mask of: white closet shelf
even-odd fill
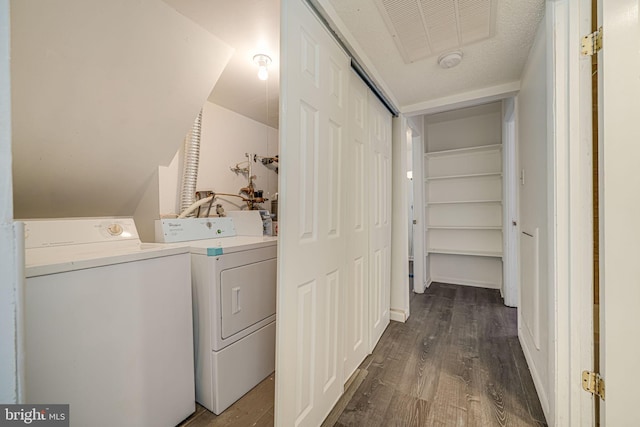
[[[428,253],[435,254],[457,255],[502,258],[500,241],[502,236],[501,216],[502,205],[500,188],[502,184],[502,144],[497,144],[484,145],[425,153],[424,159],[425,174],[425,212],[427,216],[425,227],[425,240]],[[442,225],[451,223],[460,225]]]
[[[425,157],[432,158],[442,156],[450,156],[460,154],[460,155],[469,154],[477,152],[497,150],[502,150],[502,144],[492,144],[488,145],[464,148],[447,150],[445,150],[425,153]]]
[[[427,228],[430,229],[453,230],[497,230],[501,231],[503,226],[444,226],[428,225]]]
[[[481,177],[492,177],[490,176],[498,177],[502,177],[502,172],[493,172],[489,173],[468,174],[460,175],[455,175],[437,176],[429,177],[425,178],[425,182],[428,182],[434,180],[457,179],[469,179]]]
[[[493,257],[497,257],[501,258],[503,256],[502,252],[484,251],[463,250],[447,249],[429,248],[428,251],[429,254],[440,254],[463,255],[476,256]]]
[[[470,200],[448,201],[432,201],[425,203],[425,207],[429,207],[429,205],[445,205],[468,204],[500,204],[503,202],[500,200],[494,200],[489,199],[485,200]]]

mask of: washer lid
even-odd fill
[[[186,245],[168,245],[140,242],[133,218],[73,218],[71,219],[25,220],[25,267],[26,277],[30,277],[115,264],[165,256],[188,252]]]
[[[128,241],[140,242],[134,220],[130,218],[105,217],[101,218],[76,218],[23,220],[25,227],[25,249],[63,246],[80,245],[94,243],[108,243]]]
[[[80,245],[27,249],[25,253],[25,269],[26,277],[32,277],[111,265],[173,255],[189,253],[188,246],[150,243],[129,242],[116,244],[99,243]]]

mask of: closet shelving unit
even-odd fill
[[[487,145],[426,153],[424,159],[425,183],[425,214],[426,220],[425,239],[428,254],[447,254],[492,257],[502,257],[502,144]]]

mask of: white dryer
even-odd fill
[[[174,245],[144,244],[140,242],[133,220],[129,218],[93,218],[57,220],[25,220],[26,273],[25,298],[26,402],[42,404],[51,403],[70,404],[70,426],[175,426],[195,411],[190,263],[188,248]]]
[[[161,221],[156,223],[156,241],[166,241],[172,235],[176,241],[183,241],[182,236],[222,236],[214,239],[194,240],[183,242],[190,246],[192,271],[196,383],[196,401],[217,415],[221,413],[275,370],[276,299],[277,237],[236,235],[236,224],[240,234],[245,227],[262,233],[262,220],[256,210],[254,219],[223,218],[205,219],[165,220],[163,232]]]

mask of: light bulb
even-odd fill
[[[254,62],[258,67],[258,78],[263,81],[268,79],[268,66],[271,62],[271,58],[264,54],[258,54],[253,57]]]
[[[267,80],[268,78],[268,71],[266,65],[260,65],[258,68],[258,78],[263,81]]]

